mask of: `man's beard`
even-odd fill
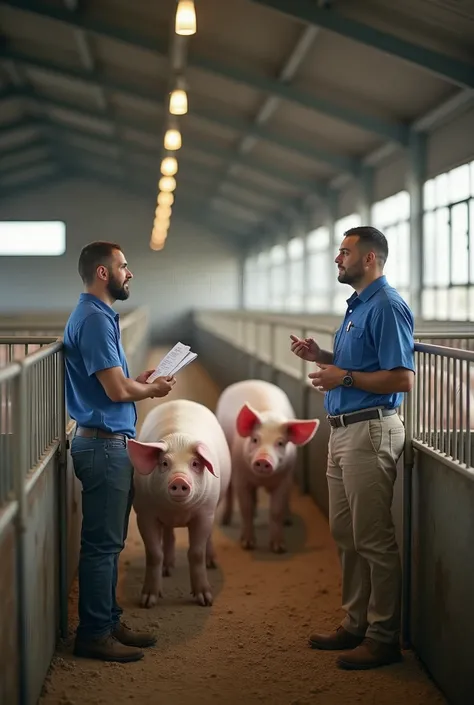
[[[119,300],[123,301],[128,299],[130,292],[128,288],[128,282],[124,282],[121,286],[118,282],[113,276],[110,276],[109,283],[108,281],[107,288],[108,292],[114,300]]]
[[[353,286],[362,280],[364,275],[363,267],[356,264],[348,268],[338,272],[338,281],[341,283]]]

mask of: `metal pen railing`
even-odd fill
[[[30,335],[26,336],[13,335],[0,335],[0,368],[12,362],[23,358],[33,352],[40,349],[49,344],[59,337],[50,335],[46,336],[34,336]]]
[[[28,523],[30,519],[27,498],[56,455],[55,471],[57,480],[54,501],[50,495],[49,501],[53,501],[58,518],[54,530],[57,534],[59,582],[57,590],[59,597],[59,630],[63,639],[68,634],[68,538],[67,451],[66,438],[73,428],[66,411],[63,348],[62,339],[47,337],[30,336],[28,340],[9,334],[8,345],[18,344],[18,360],[0,368],[0,538],[13,526],[15,538],[15,553],[17,560],[15,598],[18,608],[16,620],[18,651],[18,674],[19,704],[24,705],[32,701],[33,663],[28,639],[32,626],[29,622],[28,601],[35,598],[27,589],[28,568],[26,564]],[[121,323],[123,346],[133,368],[145,357],[148,338],[148,314],[146,309],[139,309],[124,317]],[[45,492],[44,487],[36,500]],[[41,629],[43,625],[36,625],[35,629]],[[54,483],[47,490],[53,491]],[[0,618],[4,607],[0,606]],[[46,571],[49,566],[41,566]]]
[[[474,428],[474,415],[472,411],[474,404],[474,351],[469,351],[439,346],[417,343],[415,349],[417,376],[413,392],[414,402],[414,421],[413,438],[418,447],[429,449],[459,468],[472,468]]]

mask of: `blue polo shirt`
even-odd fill
[[[93,295],[84,293],[80,295],[78,304],[68,319],[64,335],[66,399],[69,415],[76,421],[77,425],[101,429],[113,433],[122,433],[133,439],[136,434],[136,408],[134,402],[113,402],[107,395],[95,373],[101,370],[117,366],[122,367],[125,376],[130,377],[127,361],[121,342],[119,316],[112,308]]]
[[[335,335],[334,348],[334,364],[344,370],[366,372],[395,369],[400,367],[415,371],[414,360],[414,317],[409,307],[396,290],[387,283],[386,277],[382,276],[373,282],[358,295],[356,291],[347,301],[348,307],[343,323]],[[403,393],[375,394],[352,387],[339,386],[325,394],[325,408],[329,415],[338,415],[372,407],[398,408],[403,399]]]

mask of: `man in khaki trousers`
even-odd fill
[[[332,536],[337,544],[342,568],[342,606],[346,615],[341,625],[330,635],[317,634],[310,637],[311,648],[343,651],[338,660],[338,666],[348,669],[367,669],[401,661],[400,642],[401,567],[391,511],[397,462],[403,450],[405,435],[404,427],[396,411],[405,393],[412,388],[414,377],[414,322],[412,312],[396,290],[390,287],[382,272],[389,253],[385,236],[373,227],[365,226],[346,231],[336,260],[339,282],[349,284],[356,290],[349,299],[345,318],[335,337],[334,353],[320,349],[314,339],[302,339],[292,336],[291,350],[299,357],[317,363],[318,369],[309,375],[314,386],[325,391],[325,406],[331,428],[328,452],[329,519]]]

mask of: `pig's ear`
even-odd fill
[[[237,418],[236,425],[238,434],[243,437],[247,437],[251,435],[256,424],[260,424],[260,419],[257,413],[247,402],[241,409]]]
[[[144,443],[129,439],[127,446],[128,454],[133,466],[138,473],[144,475],[149,475],[155,468],[158,463],[159,456],[162,452],[167,450],[167,446],[164,442],[152,443]]]
[[[203,443],[198,443],[196,446],[195,451],[202,461],[207,469],[216,477],[218,477],[215,472],[213,466],[211,458],[211,454],[209,448]]]
[[[287,422],[287,430],[288,440],[298,446],[302,446],[308,443],[314,436],[318,428],[320,423],[319,419],[305,420],[300,420],[297,419]]]

